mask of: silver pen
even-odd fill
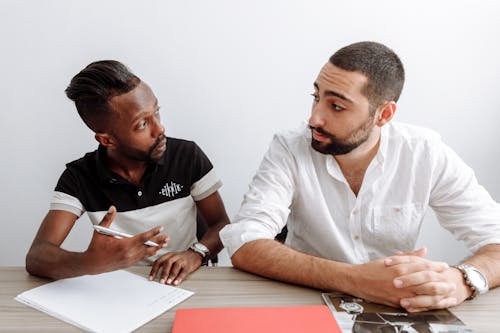
[[[119,238],[130,238],[135,236],[122,232],[118,231],[98,225],[93,225],[93,228],[98,232],[109,236],[113,236]],[[156,247],[160,246],[156,243],[152,241],[148,240],[144,244],[152,247]]]

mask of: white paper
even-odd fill
[[[179,288],[161,284],[153,281],[149,281],[144,277],[126,271],[121,270],[97,275],[89,275],[55,281],[19,294],[15,299],[20,302],[90,332],[129,332],[134,330],[191,296],[193,292]]]

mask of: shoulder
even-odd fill
[[[82,193],[89,188],[94,188],[95,184],[98,182],[99,176],[97,169],[96,155],[98,151],[94,151],[86,154],[82,157],[66,164],[66,168],[62,173],[59,178],[55,188],[55,192],[60,192],[82,199]]]
[[[293,129],[285,130],[276,133],[273,138],[271,145],[271,147],[279,145],[290,151],[292,153],[297,152],[305,148],[309,147],[311,138],[310,134],[310,130],[306,124],[302,124]]]
[[[431,147],[441,142],[441,136],[435,131],[431,129],[414,125],[398,122],[390,122],[385,129],[385,131],[390,142],[394,144],[399,144],[404,145],[410,147],[417,147],[422,146]]]
[[[166,152],[162,158],[166,163],[178,163],[182,161],[188,161],[193,159],[201,150],[198,146],[194,141],[171,137],[167,137],[167,143]]]
[[[189,140],[171,137],[167,137],[167,151],[169,150],[173,152],[179,152],[193,151],[199,148],[195,142]]]
[[[179,169],[179,172],[186,173],[191,173],[194,178],[198,179],[212,169],[213,166],[210,160],[198,145],[193,141],[177,138],[167,137],[167,145],[166,152],[163,157],[163,164]]]
[[[94,174],[96,171],[96,166],[97,150],[87,153],[82,157],[66,164],[66,169],[63,175],[71,174],[75,175]]]

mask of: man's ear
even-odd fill
[[[397,106],[396,102],[392,101],[387,101],[380,106],[378,111],[376,114],[377,118],[376,121],[376,125],[380,127],[381,127],[390,121],[393,117],[396,111],[397,107]]]
[[[113,148],[116,146],[116,142],[113,136],[107,133],[96,133],[95,136],[96,141],[97,141],[103,146],[107,148]]]

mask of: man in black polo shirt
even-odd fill
[[[160,121],[158,101],[149,86],[117,61],[98,61],[90,64],[74,77],[66,91],[67,96],[74,101],[79,114],[87,126],[94,132],[99,145],[98,149],[67,165],[57,184],[49,211],[41,225],[26,258],[26,268],[31,274],[58,279],[88,274],[95,274],[125,268],[142,261],[151,262],[150,280],[159,277],[161,283],[176,285],[223,248],[218,235],[221,228],[229,222],[224,206],[218,191],[221,185],[208,158],[194,142],[166,137],[164,128]],[[119,239],[94,232],[87,250],[83,252],[70,252],[60,247],[76,221],[86,211],[92,223],[130,234],[135,237]],[[196,237],[196,223],[198,211],[208,226],[208,230],[199,241]],[[150,239],[159,246],[150,246],[143,244]]]

